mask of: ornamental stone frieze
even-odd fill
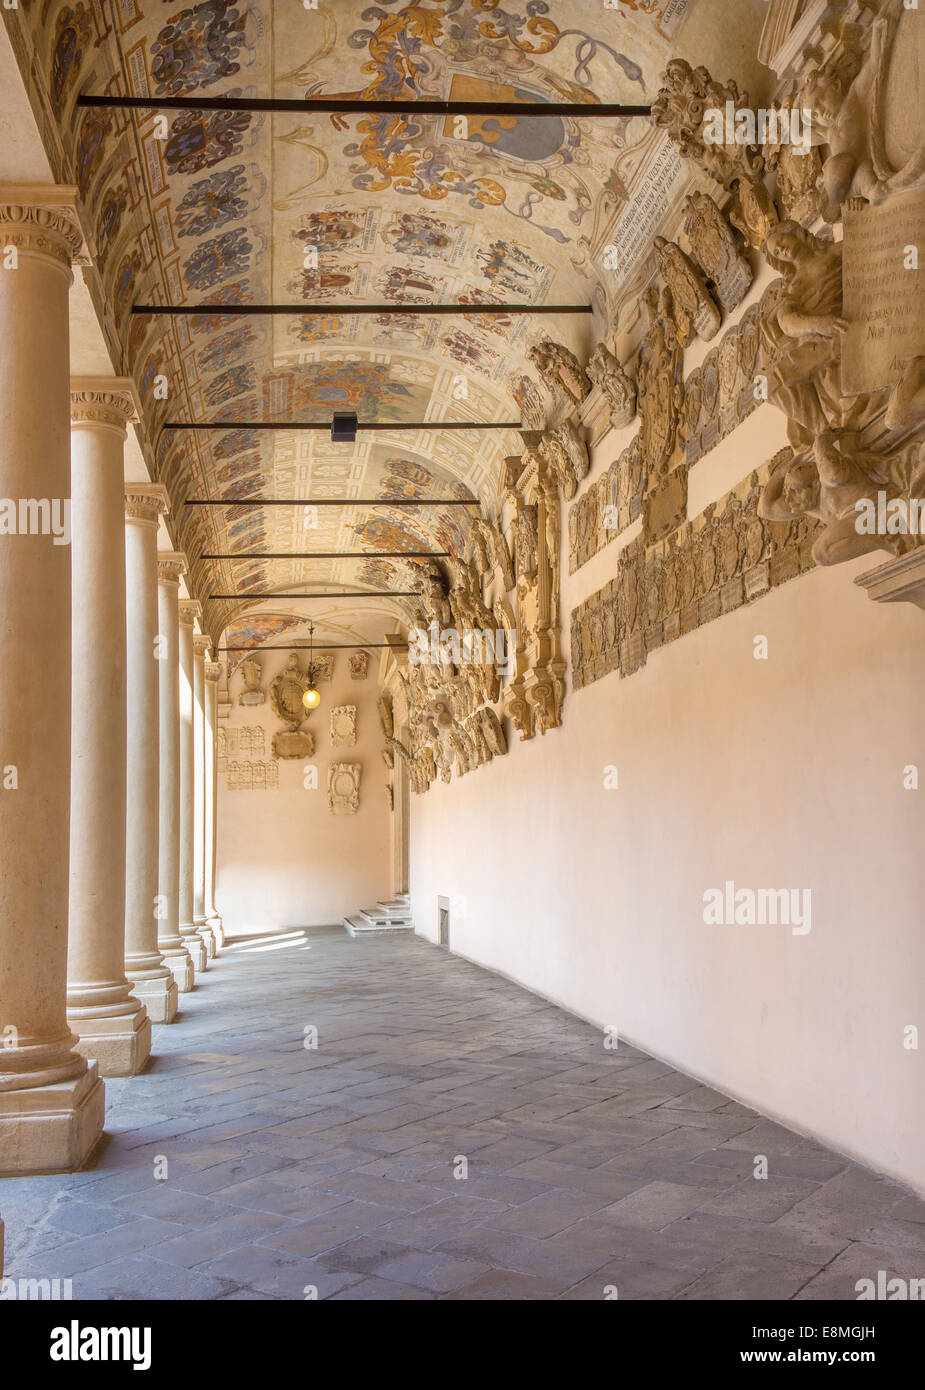
[[[767,521],[759,514],[759,499],[773,466],[765,464],[697,518],[649,548],[640,535],[619,553],[616,576],[571,613],[572,678],[578,689],[616,670],[626,677],[646,663],[648,653],[758,598],[814,567],[813,546],[821,528],[814,520]]]

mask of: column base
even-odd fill
[[[143,1069],[150,1055],[152,1034],[151,1021],[143,1006],[129,1015],[82,1018],[68,1011],[68,1021],[78,1038],[74,1049],[90,1061],[95,1061],[100,1075],[104,1077],[115,1077],[135,1075]]]
[[[71,1172],[82,1166],[101,1136],[104,1122],[105,1090],[95,1065],[91,1063],[86,1072],[75,1080],[37,1088],[0,1092],[0,1173],[8,1175],[39,1172]]]
[[[211,925],[204,920],[200,922],[196,921],[196,927],[197,931],[204,944],[206,950],[207,958],[211,959],[215,957],[216,953],[216,945],[214,936],[211,929]]]
[[[217,914],[212,914],[207,918],[207,922],[212,932],[215,943],[216,950],[216,954],[220,953],[225,944],[225,940],[222,917]]]
[[[172,974],[179,993],[190,992],[194,987],[195,970],[192,958],[184,946],[182,950],[168,949],[161,948],[165,964]]]
[[[127,971],[127,977],[131,984],[133,994],[145,1008],[152,1024],[168,1024],[173,1022],[178,1008],[178,984],[172,973],[168,971],[164,976],[151,979],[137,978]]]
[[[181,928],[181,936],[185,947],[189,953],[196,973],[204,971],[207,966],[207,954],[205,944],[198,933],[194,931],[188,935]]]

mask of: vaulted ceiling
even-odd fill
[[[57,179],[78,184],[95,241],[98,298],[122,364],[139,385],[158,476],[173,496],[177,543],[191,559],[190,588],[198,596],[345,587],[409,589],[416,577],[402,560],[205,560],[202,555],[292,551],[459,550],[465,541],[465,508],[322,507],[311,529],[301,508],[187,508],[187,497],[242,501],[252,497],[478,498],[487,513],[496,508],[501,463],[520,443],[512,431],[413,430],[361,433],[355,444],[334,444],[325,432],[249,430],[250,420],[327,422],[338,408],[381,423],[520,420],[534,429],[561,411],[526,359],[529,347],[548,332],[584,356],[609,331],[618,278],[601,253],[635,208],[630,193],[665,144],[648,120],[472,117],[175,111],[166,115],[79,108],[79,93],[155,96],[347,97],[409,102],[422,99],[649,103],[674,40],[700,0],[567,0],[379,0],[298,1],[20,0],[21,11],[6,20]],[[133,304],[302,302],[332,306],[325,316],[168,318],[132,315]],[[411,308],[453,301],[592,304],[595,317],[416,316]],[[288,607],[222,599],[208,605],[205,622],[216,638],[236,618],[254,635],[285,631],[296,621]],[[387,602],[337,610],[339,629],[373,637],[399,610]],[[227,421],[238,428],[201,435],[162,429],[174,419]],[[407,304],[407,315],[351,315],[351,302]]]

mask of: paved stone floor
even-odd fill
[[[181,996],[182,1022],[155,1030],[156,1058],[143,1076],[107,1083],[107,1138],[80,1174],[0,1180],[9,1277],[72,1279],[74,1299],[302,1299],[309,1296],[338,1299],[602,1299],[613,1285],[621,1299],[855,1299],[860,1277],[925,1277],[925,1202],[631,1048],[605,1052],[600,1032],[514,985],[417,939],[354,940],[332,928],[235,945],[210,967],[192,995]],[[767,1154],[770,1177],[756,1181],[752,1159]],[[456,1178],[461,1156],[468,1161],[468,1177]]]

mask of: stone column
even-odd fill
[[[151,1024],[144,1006],[132,994],[124,972],[126,803],[126,639],[124,518],[124,446],[126,426],[135,413],[130,380],[114,378],[72,380],[71,402],[72,654],[70,878],[69,901],[67,1019],[79,1038],[78,1051],[96,1060],[102,1076],[132,1076],[144,1067],[150,1054]]]
[[[194,691],[194,658],[193,625],[201,616],[201,604],[194,600],[186,600],[179,603],[179,704],[180,738],[179,746],[180,792],[179,828],[180,836],[179,881],[179,932],[198,972],[204,971],[208,962],[205,944],[194,923],[195,784]]]
[[[61,190],[47,189],[50,206],[22,205],[0,187],[0,243],[6,267],[0,271],[0,498],[5,527],[0,537],[0,1001],[0,1172],[71,1170],[82,1164],[102,1133],[105,1092],[96,1067],[77,1051],[66,1017],[67,932],[69,860],[71,658],[68,293],[72,261],[82,242],[73,220],[54,202]]]
[[[194,964],[179,932],[180,868],[180,755],[178,602],[179,577],[187,570],[184,555],[174,552],[158,553],[158,638],[159,750],[158,773],[159,782],[158,817],[158,947],[175,979],[179,993],[190,991],[194,985]]]
[[[205,815],[205,908],[207,921],[211,929],[217,953],[224,944],[223,922],[214,901],[217,837],[217,712],[218,688],[222,670],[220,663],[206,663],[204,670],[205,684],[205,786],[206,792]]]
[[[205,742],[206,735],[205,686],[204,668],[211,643],[207,635],[194,635],[194,708],[194,845],[193,922],[203,941],[208,957],[214,957],[216,953],[215,943],[206,909],[205,867],[206,863],[206,804],[209,792],[206,783],[206,765]]]
[[[144,1003],[152,1023],[171,1023],[176,1015],[178,995],[177,983],[160,950],[158,942],[159,901],[158,878],[159,703],[157,538],[159,517],[169,509],[166,488],[157,484],[129,484],[125,490],[126,611],[127,630],[127,800],[126,837],[125,972],[136,996]]]

